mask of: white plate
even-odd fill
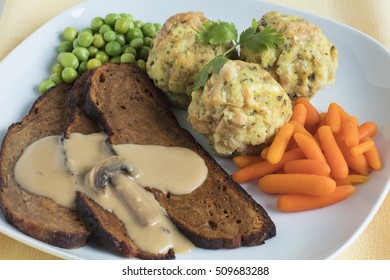
[[[259,1],[243,0],[225,0],[222,10],[220,1],[200,0],[185,1],[173,0],[98,1],[94,0],[80,4],[56,17],[43,26],[23,42],[0,63],[0,113],[0,139],[2,139],[9,125],[24,116],[37,96],[37,85],[48,76],[56,55],[55,48],[59,42],[59,34],[66,26],[73,26],[80,29],[89,25],[91,19],[96,16],[103,16],[110,12],[131,12],[135,19],[162,23],[170,16],[178,12],[193,11],[203,11],[208,18],[215,20],[219,19],[234,22],[240,31],[249,26],[253,17],[259,19],[263,14],[271,10],[278,10],[284,13],[300,15],[318,25],[338,48],[340,57],[336,83],[320,91],[312,101],[319,111],[325,111],[330,102],[338,102],[350,113],[357,116],[361,122],[371,120],[379,124],[379,133],[375,138],[384,162],[384,169],[379,172],[373,173],[369,182],[358,187],[356,193],[344,202],[322,209],[300,213],[286,214],[278,212],[275,206],[275,197],[261,193],[254,184],[247,184],[243,186],[267,210],[277,226],[277,236],[269,240],[261,246],[228,250],[212,250],[196,249],[190,253],[178,255],[176,259],[322,259],[333,258],[354,241],[368,224],[377,211],[389,190],[390,158],[390,80],[387,76],[390,72],[390,52],[367,36],[344,25],[316,16]],[[86,247],[74,250],[65,250],[48,245],[26,236],[5,222],[4,216],[0,214],[0,231],[11,237],[38,249],[62,258],[71,259],[119,259],[119,257],[101,248],[99,244],[90,244]],[[217,159],[230,174],[235,169],[230,161]],[[196,136],[203,145],[207,146],[202,138]],[[179,113],[184,124],[184,115]]]

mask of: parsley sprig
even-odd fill
[[[219,21],[209,21],[203,24],[202,28],[198,31],[197,38],[201,43],[215,45],[219,45],[231,42],[234,45],[223,54],[217,56],[204,66],[195,81],[193,90],[201,89],[204,86],[210,75],[219,73],[220,70],[228,60],[227,55],[237,49],[238,46],[244,46],[254,51],[261,51],[273,48],[282,43],[284,40],[281,34],[276,32],[274,29],[267,27],[260,31],[258,29],[256,20],[253,18],[251,27],[250,27],[245,30],[238,36],[238,32],[234,24],[217,20]]]

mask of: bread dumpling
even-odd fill
[[[264,15],[258,22],[258,29],[261,30],[267,27],[274,29],[284,37],[284,43],[277,46],[273,49],[269,49],[262,51],[254,51],[242,46],[240,52],[240,58],[246,61],[257,63],[264,69],[270,72],[274,78],[278,81],[293,101],[299,97],[312,98],[318,90],[324,87],[325,85],[334,83],[336,72],[338,65],[338,51],[332,42],[328,40],[319,27],[305,19],[292,15],[286,15],[273,11]]]
[[[213,74],[202,89],[197,90],[192,93],[192,100],[188,108],[188,119],[194,129],[208,138],[216,153],[222,156],[229,156],[241,154],[258,154],[263,147],[285,123],[289,121],[292,114],[292,105],[290,99],[282,87],[271,75],[257,64],[236,60],[229,60],[222,68],[218,74]]]
[[[171,104],[179,108],[187,108],[191,100],[191,94],[194,82],[198,74],[205,65],[215,57],[226,52],[232,45],[228,43],[220,45],[202,44],[197,38],[198,32],[208,20],[201,12],[187,12],[177,14],[170,17],[165,23],[154,39],[148,58],[146,65],[147,73],[154,82],[167,96]],[[237,55],[235,51],[231,55]]]

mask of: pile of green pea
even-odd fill
[[[48,79],[41,82],[39,86],[39,92],[44,93],[50,88],[62,82],[71,83],[82,73],[88,70],[95,69],[105,63],[110,61],[117,62],[136,62],[141,69],[145,69],[146,62],[153,39],[162,26],[159,23],[143,22],[139,20],[135,20],[131,14],[127,13],[110,13],[103,17],[98,16],[92,19],[89,27],[78,32],[74,27],[66,27],[62,34],[62,39],[57,48],[57,62],[52,68],[52,72]]]

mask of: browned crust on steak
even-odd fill
[[[36,100],[27,116],[21,121],[10,126],[3,140],[0,155],[0,206],[5,215],[5,219],[25,234],[49,244],[64,248],[76,248],[84,246],[90,234],[89,230],[80,221],[76,211],[60,206],[49,198],[33,194],[22,189],[15,180],[14,168],[15,164],[25,148],[30,144],[39,139],[51,135],[62,135],[65,125],[70,121],[71,111],[67,101],[67,92],[71,86],[65,84],[61,84],[51,89]],[[55,181],[52,186],[55,187]]]
[[[273,237],[276,233],[275,226],[265,210],[238,184],[233,181],[230,177],[198,143],[193,136],[179,125],[171,110],[167,101],[161,91],[157,89],[144,72],[133,64],[115,63],[108,63],[99,68],[90,76],[89,89],[85,105],[85,112],[103,126],[112,144],[119,144],[128,143],[186,147],[196,152],[204,159],[209,171],[209,175],[204,183],[190,194],[182,195],[165,194],[156,190],[152,190],[156,198],[172,220],[178,227],[196,246],[210,249],[227,248],[236,248],[242,246],[251,246],[263,244],[266,239]]]

